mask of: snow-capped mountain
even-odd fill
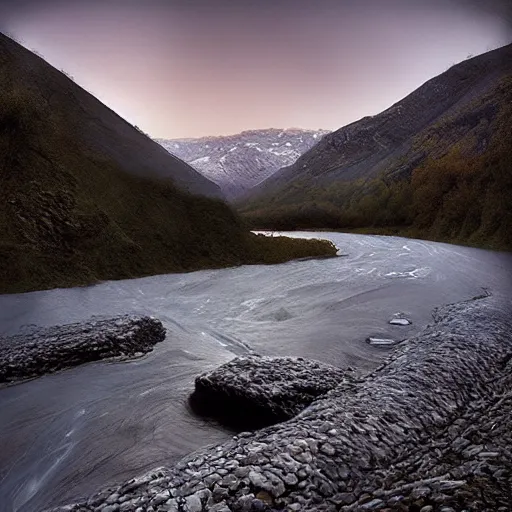
[[[184,160],[209,179],[218,184],[228,200],[234,200],[281,168],[292,164],[305,152],[317,143],[329,131],[321,130],[287,129],[283,130],[276,129],[249,130],[236,135],[207,137],[192,139],[155,139],[167,150],[174,155]]]

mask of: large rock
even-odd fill
[[[289,357],[263,357],[252,355],[234,359],[214,370],[198,376],[195,381],[195,390],[190,399],[191,406],[199,414],[215,417],[225,423],[242,428],[253,429],[287,420],[295,416],[317,398],[351,377],[351,373],[321,362]]]
[[[8,382],[30,378],[88,362],[113,357],[132,356],[149,352],[155,344],[165,339],[165,329],[160,321],[154,318],[145,316],[137,317],[125,316],[106,319],[95,319],[85,322],[47,328],[35,328],[10,337],[0,337],[0,382]]]
[[[123,510],[241,512],[286,510],[291,511],[343,511],[390,510],[427,512],[431,510],[449,512],[460,510],[506,512],[512,502],[512,346],[510,305],[488,298],[446,307],[436,312],[434,324],[402,345],[386,363],[350,389],[340,386],[315,402],[292,420],[252,433],[244,433],[221,445],[199,451],[169,469],[162,468],[61,510],[101,511],[107,502]]]

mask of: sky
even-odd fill
[[[74,77],[75,81],[129,121],[154,137],[173,138],[231,134],[250,129],[295,127],[334,130],[367,115],[375,115],[459,61],[512,42],[512,1],[506,0],[104,0],[0,0],[0,29]]]

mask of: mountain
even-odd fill
[[[460,63],[427,82],[401,101],[376,116],[364,118],[327,135],[293,164],[278,171],[250,192],[248,201],[239,208],[251,224],[263,227],[310,228],[381,228],[385,231],[413,236],[491,246],[510,246],[512,229],[506,193],[510,192],[512,123],[512,44]]]
[[[18,292],[51,287],[85,284],[104,279],[113,279],[247,263],[273,263],[297,257],[334,253],[334,248],[323,242],[307,243],[282,238],[276,241],[248,233],[239,219],[225,203],[214,197],[220,194],[218,187],[125,121],[59,71],[12,40],[0,34],[0,209],[0,292]]]
[[[270,176],[280,168],[291,164],[329,132],[324,130],[287,129],[283,130],[272,129],[245,131],[237,135],[174,140],[162,139],[156,141],[171,153],[184,160],[220,187],[227,199],[232,200],[244,195],[247,191]]]
[[[49,115],[51,120],[58,117],[60,127],[66,129],[69,133],[61,133],[63,142],[82,146],[91,162],[99,166],[105,162],[122,167],[124,171],[136,175],[169,178],[179,187],[192,193],[216,197],[222,197],[219,188],[187,164],[177,158],[172,157],[150,138],[143,136],[130,124],[62,74],[49,66],[43,59],[39,58],[0,33],[0,63],[2,67],[2,95],[7,89],[11,104],[15,101],[21,102],[24,95],[33,94],[32,101],[37,101],[36,106],[42,116]],[[31,83],[22,84],[25,79]],[[4,97],[4,117],[6,113]]]

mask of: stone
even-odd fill
[[[190,512],[201,512],[203,508],[202,505],[200,498],[196,495],[191,495],[186,498],[186,503],[187,511]]]
[[[368,344],[376,346],[391,346],[395,345],[399,342],[392,339],[384,338],[372,337],[370,337],[366,340]]]
[[[342,505],[347,505],[352,504],[355,500],[356,502],[356,496],[352,493],[346,492],[342,492],[344,493],[339,493],[334,496],[333,495],[332,501],[337,504]]]
[[[127,315],[111,318],[94,318],[89,321],[46,328],[30,328],[12,336],[0,337],[0,383],[19,381],[89,362],[116,357],[128,358],[151,351],[155,344],[165,339],[165,329],[160,321],[152,317]]]
[[[393,325],[406,326],[411,324],[411,323],[408,319],[404,318],[394,318],[389,321],[389,324]]]
[[[439,489],[444,492],[444,491],[456,489],[463,486],[466,482],[462,480],[463,481],[441,481],[439,484]]]
[[[179,506],[177,501],[173,499],[172,499],[159,506],[159,512],[179,512]],[[142,512],[145,509],[141,509]]]
[[[204,448],[163,472],[163,476],[143,476],[74,505],[75,512],[99,512],[109,496],[118,493],[120,502],[126,498],[145,511],[167,506],[168,502],[157,507],[149,506],[149,498],[168,490],[180,509],[186,512],[186,499],[194,494],[200,499],[204,512],[269,512],[275,510],[306,510],[310,512],[325,512],[339,509],[393,511],[417,510],[422,512],[464,510],[501,510],[510,503],[512,435],[512,320],[510,305],[488,297],[445,306],[434,311],[434,322],[417,335],[403,342],[389,354],[385,362],[365,376],[341,381],[337,386],[315,399],[296,416],[269,428],[240,434],[221,445]],[[264,384],[262,379],[254,385],[259,390]]]
[[[413,489],[411,493],[411,498],[415,500],[429,496],[432,492],[432,490],[428,487],[421,487],[421,486]]]
[[[151,499],[150,505],[152,506],[156,506],[160,505],[165,502],[171,498],[169,491],[164,491],[160,493],[159,493]]]
[[[385,505],[385,504],[382,500],[378,499],[374,499],[369,502],[362,504],[360,507],[361,510],[377,510],[382,509]]]
[[[336,452],[335,448],[329,443],[325,443],[320,446],[320,451],[330,456],[333,456]]]
[[[200,415],[213,417],[229,425],[233,424],[241,428],[248,426],[253,429],[277,423],[294,417],[314,400],[337,386],[341,382],[350,378],[352,373],[320,362],[290,357],[264,357],[255,355],[237,357],[216,369],[198,376],[195,381],[195,390],[189,400],[194,411]],[[237,412],[241,409],[245,410],[242,418]]]
[[[101,512],[118,512],[119,509],[119,505],[117,504],[112,504],[101,508]]]
[[[262,502],[267,505],[272,506],[274,502],[273,497],[266,491],[259,491],[256,495],[255,497]]]
[[[291,487],[295,486],[298,482],[299,481],[296,475],[292,473],[286,474],[283,480],[286,485],[290,487]]]
[[[118,501],[120,497],[118,493],[115,493],[113,494],[107,498],[106,503],[108,504],[112,504],[118,502]]]
[[[478,458],[486,458],[484,459],[493,458],[499,457],[500,453],[498,452],[485,452],[481,451],[483,452],[478,453]]]

